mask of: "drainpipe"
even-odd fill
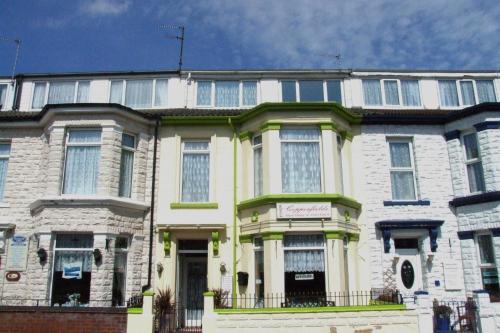
[[[237,252],[237,230],[236,232],[237,224],[237,132],[235,128],[231,118],[228,118],[228,125],[232,128],[233,132],[233,225],[232,230],[233,246],[232,250],[233,262],[232,289],[232,307],[236,307],[237,293],[236,289],[237,287],[237,262],[236,258]]]
[[[155,123],[154,138],[153,159],[151,191],[150,217],[149,238],[149,244],[148,267],[148,276],[147,285],[143,286],[143,292],[151,288],[152,274],[152,262],[154,234],[154,223],[155,201],[155,190],[156,172],[157,150],[158,134],[160,121],[158,118]]]

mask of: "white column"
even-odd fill
[[[416,300],[416,304],[418,315],[418,320],[419,332],[422,333],[433,332],[433,319],[432,304],[428,292],[424,291],[420,291],[415,293]]]
[[[279,134],[279,130],[267,130],[262,134],[263,147],[268,149],[263,149],[263,165],[264,187],[264,193],[269,194],[281,193],[281,148]]]
[[[323,189],[325,193],[330,193],[339,192],[339,188],[338,184],[339,180],[339,172],[338,164],[335,160],[336,152],[336,137],[331,129],[322,129],[321,133],[322,143],[322,159],[323,165],[322,169],[323,179]]]

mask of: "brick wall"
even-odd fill
[[[125,308],[58,308],[36,307],[0,307],[0,333],[97,333],[125,333],[127,328],[127,313]]]

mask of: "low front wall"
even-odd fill
[[[360,311],[337,312],[331,311],[315,311],[310,308],[310,312],[244,312],[214,312],[203,318],[203,333],[231,333],[235,332],[242,333],[259,333],[263,332],[270,333],[343,333],[403,333],[418,333],[418,315],[416,310],[412,310]]]
[[[76,332],[81,333],[126,333],[127,325],[127,309],[123,308],[64,308],[42,307],[21,307],[9,306],[7,307],[0,307],[0,333],[72,333]]]

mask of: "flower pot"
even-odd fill
[[[436,332],[439,333],[446,333],[451,332],[450,329],[450,318],[446,316],[438,316],[436,322]]]

